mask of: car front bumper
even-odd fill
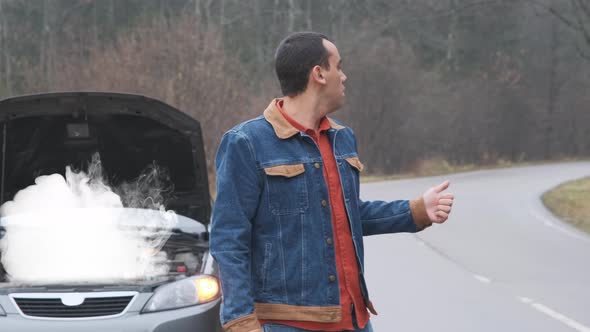
[[[0,332],[32,332],[36,331],[51,332],[174,332],[223,332],[219,320],[219,314],[221,299],[209,303],[185,308],[152,313],[128,312],[122,316],[113,318],[76,320],[61,320],[33,319],[24,317],[18,313],[10,313],[6,316],[0,316]]]

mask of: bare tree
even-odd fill
[[[588,0],[254,0],[247,2],[235,0],[128,1],[64,0],[0,0],[0,85],[1,93],[17,94],[51,90],[81,89],[131,91],[158,97],[185,110],[206,123],[207,151],[210,158],[223,131],[234,123],[258,113],[271,98],[281,95],[271,65],[276,44],[289,32],[312,29],[329,34],[340,48],[347,77],[347,108],[334,115],[353,126],[358,137],[361,154],[370,171],[388,173],[425,168],[433,161],[443,163],[492,163],[499,159],[513,160],[550,158],[561,153],[590,155],[590,101],[584,92],[590,88],[590,69],[575,49],[590,51],[588,39]],[[451,128],[440,140],[439,128]]]
[[[457,0],[449,0],[449,5],[450,19],[448,32],[447,37],[447,44],[446,61],[450,72],[454,72],[458,69],[457,48],[458,28],[459,14],[457,6]]]
[[[12,75],[10,52],[7,35],[8,33],[8,27],[6,21],[6,17],[4,7],[4,0],[0,0],[0,65],[3,67],[1,72],[3,79],[0,83],[0,87],[3,87],[3,92],[0,88],[0,94],[4,92],[5,93],[8,95],[12,94],[12,88],[11,79]]]
[[[568,0],[565,2],[561,0],[553,0],[549,1],[539,0],[527,0],[537,7],[552,14],[554,16],[579,36],[579,42],[577,48],[580,55],[585,59],[590,60],[590,0]]]
[[[287,10],[288,16],[287,31],[292,33],[295,29],[296,18],[298,14],[299,10],[296,4],[295,0],[288,0],[288,12]]]
[[[134,92],[158,98],[178,107],[200,121],[203,125],[209,169],[212,175],[214,154],[221,133],[226,130],[239,119],[245,119],[254,115],[250,112],[255,108],[249,107],[244,75],[239,63],[223,53],[222,39],[219,33],[200,28],[200,24],[190,17],[181,17],[171,27],[153,22],[147,22],[133,31],[120,35],[112,46],[106,49],[92,48],[88,50],[89,56],[70,57],[56,56],[54,79],[48,87],[52,90],[86,90]],[[27,77],[29,86],[35,86],[37,68],[31,68]],[[35,88],[39,91],[46,89],[38,83]],[[186,33],[186,31],[200,31],[199,35]],[[168,52],[176,46],[176,52]],[[234,107],[239,107],[239,112],[235,112]]]
[[[545,159],[552,159],[552,152],[554,124],[554,118],[553,120],[559,90],[557,74],[558,57],[557,54],[558,43],[557,26],[555,20],[552,20],[551,25],[549,57],[548,76],[547,110],[545,133]]]

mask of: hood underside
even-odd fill
[[[0,204],[13,198],[18,191],[34,183],[36,177],[55,173],[64,174],[66,165],[84,171],[95,153],[99,153],[104,172],[113,186],[123,182],[133,181],[149,165],[155,164],[168,171],[174,190],[166,208],[204,223],[208,223],[210,215],[210,200],[202,136],[199,122],[176,109],[160,101],[137,95],[110,93],[77,92],[43,94],[0,100],[0,145],[2,149],[0,164],[1,170]]]

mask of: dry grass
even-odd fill
[[[545,193],[542,197],[543,203],[557,216],[590,234],[590,177],[565,183]]]
[[[559,162],[573,161],[577,159],[568,159],[548,161],[522,162],[513,162],[500,159],[500,160],[484,165],[471,164],[461,165],[452,165],[443,159],[433,159],[419,162],[415,170],[411,172],[399,174],[387,175],[371,175],[361,176],[361,182],[364,183],[382,181],[402,179],[419,177],[434,176],[465,172],[490,169],[494,169],[525,166],[540,165]]]

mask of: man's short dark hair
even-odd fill
[[[328,52],[323,44],[323,39],[331,41],[328,37],[323,34],[314,32],[296,32],[286,37],[279,45],[275,54],[275,69],[283,95],[292,97],[304,92],[307,86],[309,74],[311,70],[314,66],[319,65],[329,70]]]

